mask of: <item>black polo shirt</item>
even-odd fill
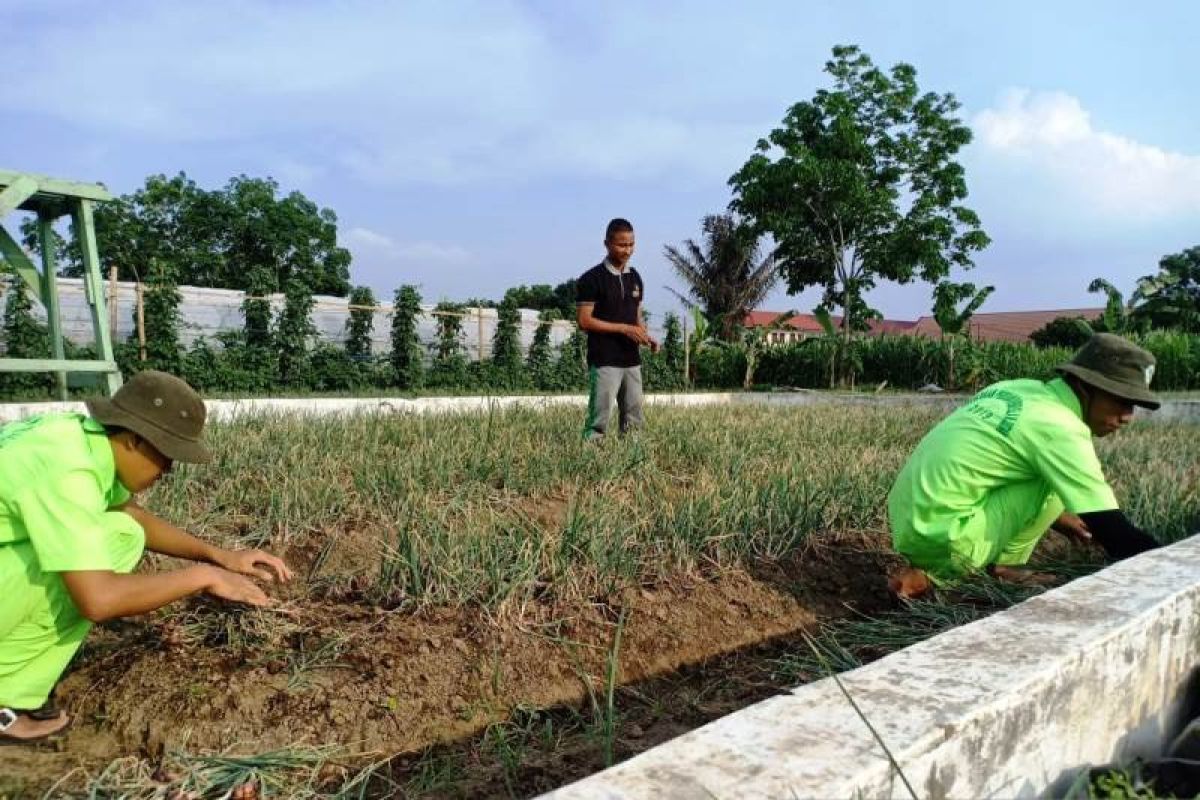
[[[593,304],[593,318],[608,322],[633,325],[639,324],[638,310],[642,300],[644,287],[639,274],[630,266],[621,274],[610,266],[606,260],[583,274],[577,281],[577,304]],[[588,331],[588,367],[635,367],[641,364],[639,345],[625,335]]]

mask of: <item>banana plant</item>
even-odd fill
[[[934,287],[934,316],[947,346],[948,368],[948,388],[955,388],[955,345],[957,340],[965,337],[969,338],[969,321],[994,290],[994,286],[986,286],[978,290],[973,283],[958,283],[943,281]],[[966,299],[967,305],[960,309],[959,304]]]

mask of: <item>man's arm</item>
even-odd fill
[[[201,562],[208,562],[232,571],[253,576],[270,581],[286,581],[292,577],[292,573],[281,559],[261,550],[231,551],[217,547],[187,533],[140,506],[132,500],[118,508],[134,518],[144,530],[147,549],[160,554]]]
[[[61,573],[63,581],[76,607],[83,616],[94,623],[121,617],[146,613],[188,596],[204,591],[222,598],[258,606],[268,605],[271,599],[249,579],[210,565],[195,565],[184,569],[165,573],[143,574],[122,574],[106,570],[66,571]]]
[[[595,318],[593,314],[594,304],[590,303],[580,303],[577,307],[577,323],[581,330],[600,333],[607,333],[627,336],[639,344],[650,344],[650,339],[643,327],[639,326],[610,322]]]
[[[637,310],[638,325],[646,335],[646,343],[650,348],[652,352],[657,352],[660,346],[657,340],[650,336],[646,325],[643,313],[643,304],[639,302]]]
[[[1132,524],[1120,509],[1079,514],[1080,518],[1090,534],[1092,540],[1099,544],[1111,559],[1120,560],[1161,546],[1153,537]]]

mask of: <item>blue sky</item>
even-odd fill
[[[205,187],[221,186],[232,174],[269,175],[339,213],[341,240],[354,254],[352,278],[387,298],[400,283],[418,283],[428,301],[498,295],[511,284],[560,282],[601,259],[604,223],[615,215],[634,221],[650,310],[676,308],[663,285],[678,286],[662,254],[663,245],[698,236],[701,216],[723,210],[730,198],[726,181],[791,105],[827,83],[821,69],[835,43],[858,43],[879,64],[912,63],[922,89],[955,93],[976,139],[963,153],[973,205],[994,241],[965,278],[997,287],[985,310],[1040,309],[1099,304],[1085,285],[1100,275],[1127,289],[1163,255],[1200,243],[1200,88],[1192,65],[1200,5],[1193,2],[715,2],[415,2],[211,0],[205,3],[0,0],[6,71],[0,82],[0,166],[104,183],[118,193],[132,191],[150,174],[185,171]],[[870,300],[891,318],[914,318],[930,309],[930,286],[880,287]],[[780,290],[767,307],[811,310],[816,294],[788,297]]]

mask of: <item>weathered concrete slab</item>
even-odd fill
[[[1036,797],[1064,789],[1081,768],[1140,755],[1155,755],[1174,724],[1185,689],[1200,658],[1200,536],[1126,561],[991,617],[938,636],[842,676],[843,684],[879,733],[920,798]],[[545,796],[554,800],[616,800],[620,798],[904,798],[910,796],[876,740],[830,678],[752,706],[678,738],[617,766]]]
[[[414,399],[395,397],[347,398],[256,398],[233,400],[208,400],[207,405],[213,418],[220,419],[244,414],[265,413],[289,413],[318,415],[354,413],[468,413],[515,407],[536,409],[557,406],[586,406],[587,398],[583,395],[511,395],[505,396],[427,397]],[[918,405],[943,408],[948,411],[964,400],[962,395],[863,395],[810,391],[784,393],[724,392],[653,394],[647,396],[647,404],[654,406],[751,405],[780,407],[820,404],[905,406]],[[0,403],[0,423],[20,419],[33,414],[60,411],[84,412],[83,402]],[[1168,400],[1158,412],[1139,412],[1139,418],[1151,421],[1200,421],[1200,400]]]

